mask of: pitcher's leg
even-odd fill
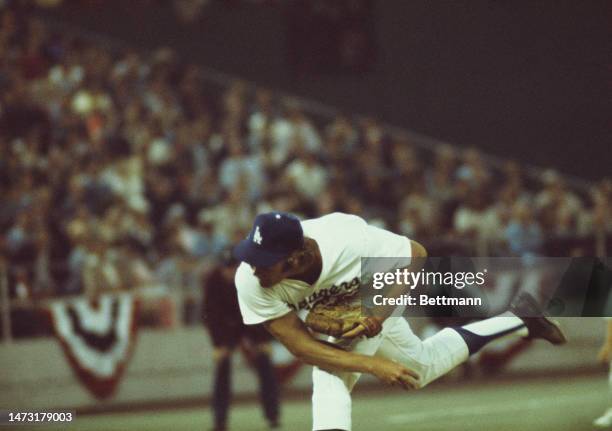
[[[407,321],[402,318],[393,318],[394,324],[383,340],[376,354],[402,363],[419,374],[419,382],[423,386],[448,372],[466,360],[469,355],[467,345],[456,331],[446,328],[424,341],[413,333]]]
[[[361,373],[342,372],[332,373],[313,367],[313,394],[312,398],[313,430],[319,431],[326,430],[334,430],[351,431],[351,391],[361,375]],[[383,339],[382,333],[375,337],[358,339],[351,342],[338,342],[345,348],[355,353],[366,355],[373,355],[378,349]],[[385,322],[384,328],[387,326]]]
[[[420,376],[420,383],[424,386],[432,381],[445,374],[466,360],[471,354],[475,353],[487,343],[499,338],[507,336],[523,336],[527,334],[524,323],[518,318],[514,316],[504,316],[487,319],[457,328],[446,328],[423,341],[418,338],[412,331],[407,321],[402,318],[393,318],[394,323],[389,329],[376,354],[396,360],[415,370]]]
[[[314,367],[313,370],[313,387],[312,404],[313,430],[317,431],[335,429],[346,431],[351,431],[351,398],[350,391],[345,381],[349,373],[341,373],[341,375],[335,375]]]

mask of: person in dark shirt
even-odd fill
[[[279,405],[278,384],[269,353],[271,337],[262,325],[244,325],[240,311],[234,281],[234,275],[238,264],[229,253],[206,277],[203,284],[204,294],[203,309],[204,323],[207,328],[214,347],[215,373],[212,402],[214,417],[214,431],[226,431],[228,411],[231,395],[231,356],[236,347],[241,347],[247,352],[258,375],[261,401],[264,414],[271,428],[277,428],[279,424]]]

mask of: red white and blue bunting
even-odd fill
[[[124,293],[117,295],[102,295],[94,301],[82,298],[66,301],[57,301],[49,305],[54,331],[73,370],[79,379],[92,394],[100,399],[108,398],[114,394],[132,353],[136,337],[136,323],[137,303],[131,294]]]

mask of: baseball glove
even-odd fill
[[[333,336],[339,338],[348,333],[355,333],[355,329],[361,325],[362,331],[356,331],[362,334],[371,337],[378,335],[382,329],[382,325],[380,321],[372,317],[368,317],[361,315],[361,305],[347,305],[343,304],[333,305],[329,305],[317,304],[308,314],[305,322],[306,326],[316,332]]]

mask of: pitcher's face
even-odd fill
[[[287,276],[288,272],[286,270],[287,266],[285,260],[281,260],[281,261],[271,266],[267,267],[260,267],[250,266],[253,270],[254,274],[259,280],[261,286],[265,288],[271,287],[283,280]]]

